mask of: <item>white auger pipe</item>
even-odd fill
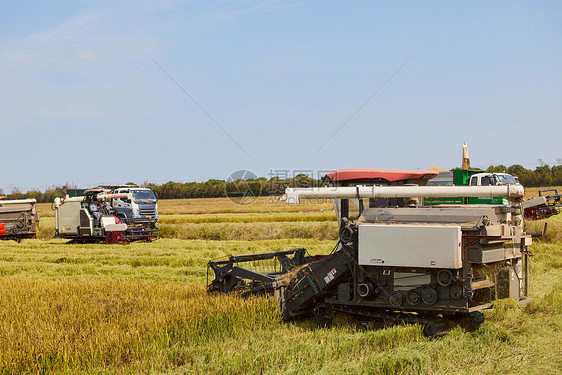
[[[100,200],[108,200],[112,199],[121,198],[133,199],[133,193],[121,193],[117,194],[105,193],[99,193],[96,197]],[[54,201],[55,207],[58,207],[66,202],[82,202],[85,198],[85,196],[71,197],[65,196],[67,197],[61,198],[56,197]]]
[[[111,199],[122,198],[133,199],[133,194],[131,193],[120,193],[116,194],[106,193],[101,193],[97,195],[97,198],[100,200],[107,200]]]
[[[66,196],[62,198],[56,197],[54,201],[55,206],[57,207],[62,204],[66,202],[79,202],[83,201],[85,197],[84,196],[72,197]]]
[[[37,202],[36,199],[30,198],[32,199],[9,200],[1,200],[0,202],[0,206],[8,204],[12,205],[13,204],[34,204]]]
[[[524,195],[524,188],[520,185],[508,185],[504,186],[367,186],[345,187],[290,188],[286,188],[285,195],[280,199],[286,200],[288,204],[298,204],[300,198],[325,198],[329,199],[348,198],[397,198],[420,197],[507,197],[511,199],[521,199]]]

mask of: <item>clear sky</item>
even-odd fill
[[[468,142],[472,166],[521,164],[533,170],[541,159],[549,165],[559,164],[562,157],[562,3],[558,1],[231,1],[99,1],[21,1],[0,2],[0,188],[9,193],[13,186],[26,190],[70,183],[85,187],[103,183],[197,181],[213,178],[225,179],[234,171],[247,168],[259,176],[268,176],[271,170],[334,170],[342,167],[420,169],[436,166],[447,169],[460,166],[462,142]]]

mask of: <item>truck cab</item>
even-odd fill
[[[433,186],[499,186],[516,185],[521,186],[517,178],[507,173],[500,173],[482,172],[479,170],[470,169],[466,170],[457,169],[457,170],[441,172],[434,180],[429,182],[428,185]],[[424,198],[424,205],[429,206],[448,204],[479,204],[508,205],[510,201],[506,198],[465,197],[447,198]]]
[[[471,176],[468,185],[471,186],[497,186],[516,185],[520,185],[517,179],[511,175],[506,173],[476,173]],[[500,204],[505,205],[509,204],[509,200],[506,198],[468,198],[468,204]]]
[[[510,174],[504,173],[478,173],[471,176],[469,183],[470,186],[493,186],[510,185],[514,185],[519,184],[518,180]]]
[[[114,194],[123,194],[132,193],[132,199],[124,198],[113,199],[112,203],[112,207],[118,217],[125,222],[136,223],[150,223],[155,224],[158,220],[158,208],[157,199],[153,192],[147,188],[142,188],[131,186],[123,186],[112,189]]]

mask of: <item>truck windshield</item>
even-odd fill
[[[516,184],[517,182],[513,176],[509,175],[498,175],[496,176],[500,184],[504,185],[511,184]]]
[[[133,190],[133,197],[136,202],[145,203],[152,203],[156,202],[156,199],[152,191],[148,190]]]

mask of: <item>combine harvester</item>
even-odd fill
[[[112,189],[91,189],[85,191],[83,196],[58,198],[54,200],[56,226],[54,236],[69,239],[73,242],[84,243],[88,242],[109,243],[121,243],[140,240],[150,241],[155,238],[159,229],[155,226],[158,216],[153,214],[140,217],[137,203],[151,205],[151,212],[157,210],[155,202],[142,202],[135,198],[134,192],[112,193]],[[136,208],[129,208],[132,204]],[[129,215],[124,214],[130,211]]]
[[[36,199],[4,200],[5,197],[0,197],[0,240],[14,240],[18,242],[24,238],[32,238],[36,236],[36,232],[39,224],[39,215],[36,210]]]
[[[337,313],[346,313],[364,320],[373,320],[386,323],[418,323],[424,325],[427,336],[438,336],[447,332],[450,321],[461,319],[479,323],[483,321],[481,310],[491,307],[496,299],[511,297],[523,305],[528,303],[529,249],[532,238],[523,231],[522,200],[525,192],[521,185],[491,186],[422,186],[437,173],[430,171],[342,170],[326,175],[332,186],[313,188],[288,188],[284,197],[289,204],[298,204],[301,198],[321,198],[334,199],[339,226],[339,240],[330,255],[311,257],[302,249],[287,252],[237,256],[225,261],[210,261],[209,266],[216,276],[208,285],[209,292],[256,294],[262,293],[274,294],[278,300],[281,317],[285,320],[313,315],[321,326],[327,326]],[[507,197],[511,203],[499,205],[470,205],[422,206],[423,197],[461,197],[486,198]],[[272,272],[262,273],[250,270],[246,266],[263,259],[279,259],[280,266]]]
[[[527,220],[534,220],[545,219],[555,215],[559,214],[562,208],[562,195],[558,193],[558,189],[547,189],[539,191],[539,197],[532,198],[524,202],[523,201],[524,215]]]

